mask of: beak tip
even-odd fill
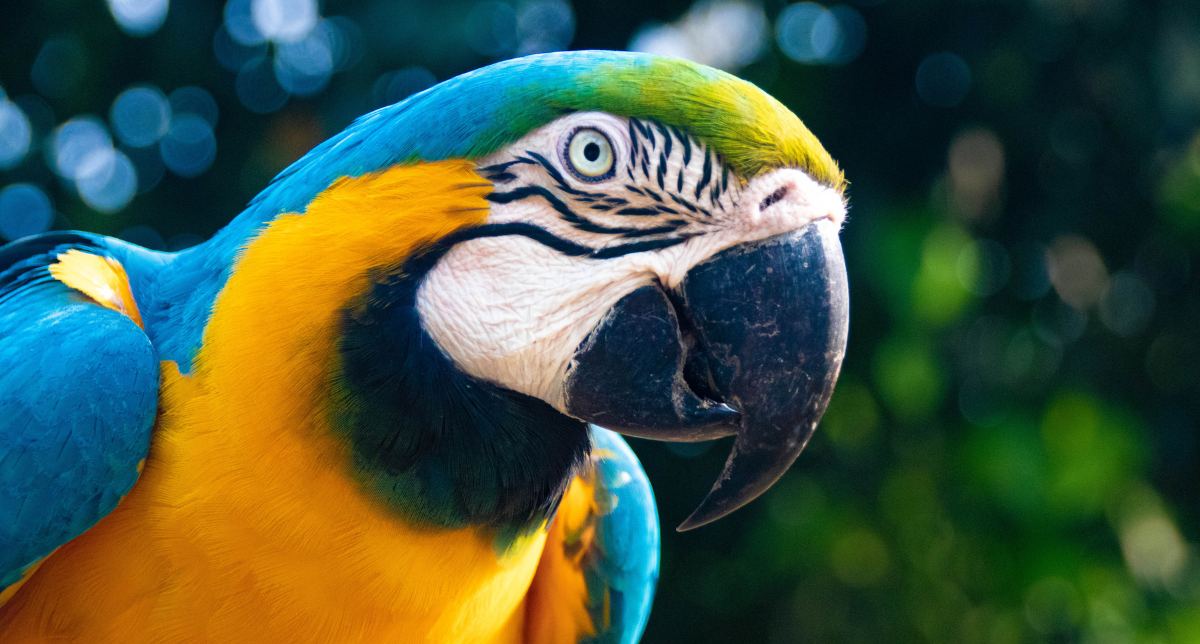
[[[720,517],[705,518],[698,516],[701,508],[697,508],[693,513],[686,518],[676,529],[677,532],[686,532],[708,524]]]
[[[823,414],[840,371],[848,333],[848,284],[837,231],[830,222],[824,222],[732,250],[694,268],[684,285],[684,294],[696,325],[708,344],[742,348],[736,360],[708,359],[720,392],[742,403],[734,405],[743,411],[742,426],[722,473],[700,505],[677,529],[684,532],[715,521],[744,506],[773,485],[791,466],[811,436]],[[713,284],[746,283],[745,293],[734,305],[720,292],[712,295]],[[746,319],[771,321],[748,330]]]

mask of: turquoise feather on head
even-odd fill
[[[537,55],[505,61],[450,79],[403,101],[365,115],[339,135],[327,140],[283,172],[259,198],[268,215],[298,210],[340,176],[357,176],[401,163],[487,156],[564,114],[581,111],[598,111],[656,121],[683,129],[714,148],[737,174],[749,179],[773,168],[790,167],[801,169],[819,183],[842,190],[845,184],[841,170],[813,135],[792,112],[753,84],[721,71],[688,61],[647,54],[603,51],[571,51]]]

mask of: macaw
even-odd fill
[[[55,642],[523,643],[637,642],[645,626],[658,573],[659,525],[651,489],[639,462],[619,434],[670,442],[737,436],[721,476],[681,530],[724,516],[763,492],[792,464],[812,433],[833,391],[847,340],[848,290],[838,235],[846,213],[843,172],[794,114],[748,81],[691,62],[641,54],[590,51],[532,55],[469,72],[362,118],[288,167],[227,226],[205,243],[177,253],[153,252],[112,238],[81,232],[50,232],[0,248],[0,640],[8,644]]]

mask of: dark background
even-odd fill
[[[702,497],[727,454],[727,445],[671,446],[632,440],[656,489],[664,531],[661,583],[645,642],[1200,642],[1200,563],[1191,551],[1200,535],[1200,447],[1197,443],[1200,296],[1194,263],[1200,246],[1200,3],[1162,0],[885,0],[835,6],[634,1],[590,2],[329,0],[318,7],[325,40],[307,49],[285,28],[260,44],[237,44],[229,33],[244,28],[250,0],[229,9],[209,0],[172,0],[161,28],[152,17],[161,0],[5,0],[0,18],[0,147],[0,231],[9,237],[54,226],[118,235],[152,247],[177,249],[198,242],[226,223],[283,167],[361,114],[461,72],[519,53],[564,48],[648,48],[725,66],[762,86],[797,112],[841,164],[849,180],[850,217],[843,234],[851,280],[853,318],[845,368],[829,412],[806,452],[773,490],[728,519],[684,535],[672,531]],[[131,86],[150,86],[141,98],[171,95],[171,121],[140,116],[109,144],[71,148],[66,121],[92,113],[89,133],[118,130],[114,100]],[[285,18],[307,6],[302,0],[260,0]],[[62,158],[71,149],[98,152],[85,171]],[[149,7],[149,26],[113,16]],[[137,172],[137,194],[119,180]]]

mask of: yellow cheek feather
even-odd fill
[[[327,428],[321,401],[335,353],[340,308],[371,285],[371,269],[397,266],[420,246],[460,228],[484,222],[490,186],[466,162],[450,161],[404,167],[337,182],[311,203],[304,215],[282,215],[247,245],[215,306],[192,377],[181,376],[173,364],[165,364],[158,426],[142,478],[114,513],[53,556],[0,616],[0,640],[106,642],[337,642],[522,642],[525,625],[524,598],[547,536],[540,531],[502,558],[496,555],[491,534],[476,530],[440,531],[410,528],[363,492],[348,473],[349,449]]]

